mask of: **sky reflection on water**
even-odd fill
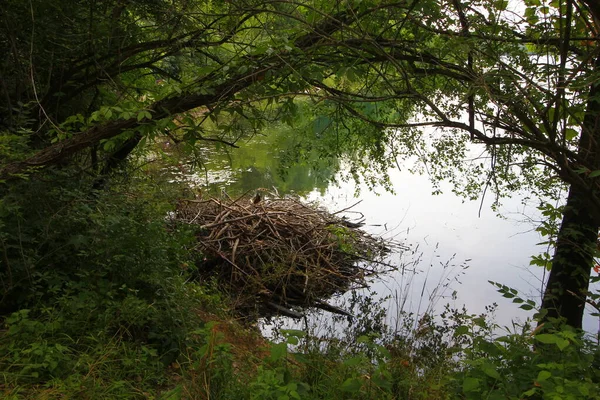
[[[468,312],[477,314],[485,312],[485,306],[498,302],[494,320],[502,326],[510,326],[513,320],[524,320],[533,314],[519,308],[511,299],[503,298],[488,281],[497,282],[518,290],[521,297],[540,303],[544,272],[541,268],[529,265],[531,257],[547,250],[544,245],[537,245],[544,240],[534,230],[538,213],[533,203],[523,204],[523,195],[516,194],[511,198],[502,199],[499,217],[491,208],[492,196],[487,197],[484,202],[464,200],[452,193],[450,185],[441,184],[444,194],[432,195],[433,189],[428,177],[397,170],[389,171],[394,194],[380,188],[376,193],[363,186],[355,199],[356,187],[353,181],[327,186],[326,178],[334,173],[330,167],[317,172],[309,165],[297,165],[288,170],[287,180],[278,176],[281,149],[266,140],[252,142],[221,159],[214,152],[205,164],[205,173],[191,180],[199,183],[211,172],[209,193],[217,194],[223,189],[233,196],[253,190],[259,186],[277,185],[281,194],[292,191],[306,195],[308,199],[317,201],[333,212],[341,210],[361,200],[353,209],[364,214],[367,231],[400,241],[414,250],[391,259],[399,264],[415,264],[419,273],[413,277],[409,288],[404,287],[409,277],[396,274],[374,282],[372,288],[381,296],[399,294],[407,297],[407,310],[422,312],[430,303],[429,297],[438,286],[455,277],[441,298],[436,299],[434,310],[440,312],[447,302],[458,308],[465,304]],[[598,319],[587,315],[583,327],[589,332],[598,332]],[[395,315],[395,303],[391,302],[388,308],[391,321]],[[219,179],[219,172],[224,173],[223,179]]]
[[[495,320],[502,325],[510,324],[511,320],[527,318],[531,313],[520,309],[510,300],[503,298],[487,280],[495,281],[517,289],[522,296],[539,302],[543,271],[539,268],[529,266],[530,256],[545,250],[536,244],[542,241],[531,223],[499,218],[486,201],[479,216],[480,201],[464,201],[447,190],[441,195],[431,195],[432,187],[427,177],[404,172],[390,171],[395,194],[384,192],[376,194],[364,189],[359,196],[361,203],[354,208],[365,215],[369,231],[376,234],[395,235],[397,239],[414,248],[418,245],[417,254],[423,253],[417,269],[421,271],[412,281],[409,300],[411,310],[415,310],[420,301],[424,280],[427,279],[425,297],[429,296],[438,285],[442,274],[446,273],[451,280],[456,274],[458,280],[451,283],[443,298],[437,300],[435,309],[439,311],[448,302],[458,306],[465,304],[470,313],[484,313],[486,304],[499,303]],[[311,199],[323,201],[334,211],[356,202],[354,184],[344,184],[338,187],[330,187],[324,197],[312,194]],[[537,210],[524,208],[519,197],[503,200],[503,209],[510,213],[519,213],[531,216]],[[400,281],[402,277],[392,276],[385,282],[374,283],[375,290],[381,294],[397,289],[393,281]],[[390,307],[390,314],[394,313],[393,302]],[[373,225],[386,225],[391,232],[382,227]],[[450,297],[456,290],[456,300]],[[412,262],[404,257],[405,264]],[[421,304],[421,310],[427,305]]]

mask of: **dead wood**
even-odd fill
[[[293,197],[271,197],[267,196],[262,202],[250,197],[180,201],[175,216],[177,221],[198,226],[196,251],[200,252],[204,261],[198,267],[201,274],[217,276],[218,282],[235,295],[235,308],[243,314],[252,318],[281,314],[298,318],[303,315],[291,308],[318,308],[345,315],[350,315],[345,311],[328,303],[324,300],[353,288],[366,286],[368,278],[390,269],[390,265],[382,261],[389,249],[400,245],[374,237],[359,228],[363,223],[353,223],[314,205],[306,204]]]

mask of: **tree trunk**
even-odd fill
[[[582,176],[585,184],[571,184],[552,262],[552,267],[542,302],[542,309],[547,310],[547,314],[539,321],[542,323],[553,317],[563,317],[570,326],[581,329],[589,284],[600,225],[600,220],[596,217],[598,214],[593,203],[590,199],[590,193],[594,192],[599,178]],[[591,170],[600,170],[600,83],[594,81],[590,87],[582,129],[578,145],[578,152],[585,165],[590,166]],[[600,73],[600,58],[596,58],[593,65],[595,73]]]
[[[571,186],[567,201],[552,263],[552,267],[543,299],[542,308],[548,311],[540,322],[544,322],[551,318],[564,317],[568,325],[577,328],[581,328],[593,259],[594,250],[596,246],[599,225],[590,215],[586,194],[575,186]]]
[[[104,188],[108,176],[114,169],[125,161],[129,155],[136,147],[142,139],[142,134],[136,133],[133,137],[129,138],[119,149],[111,154],[106,161],[105,164],[93,185],[93,190],[99,190]]]

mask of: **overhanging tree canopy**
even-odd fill
[[[190,143],[206,139],[234,143],[243,132],[259,128],[270,118],[292,121],[296,99],[305,98],[316,112],[315,129],[335,154],[338,142],[327,139],[327,134],[344,135],[353,146],[361,146],[382,165],[418,154],[435,179],[454,178],[461,191],[472,195],[488,185],[501,194],[526,186],[546,195],[557,182],[571,186],[544,303],[548,316],[564,316],[570,325],[580,327],[600,220],[600,196],[596,177],[600,174],[600,120],[598,30],[600,6],[591,0],[525,0],[514,4],[504,0],[441,0],[304,2],[298,1],[127,2],[122,0],[99,2],[7,2],[0,46],[9,57],[2,66],[2,120],[5,143],[0,178],[9,180],[35,169],[71,160],[105,174],[145,139],[170,131]],[[489,162],[465,163],[469,143],[485,144]],[[89,162],[80,155],[89,148]]]

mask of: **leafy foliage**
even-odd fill
[[[200,322],[189,311],[198,301],[193,288],[185,285],[186,274],[182,266],[190,263],[185,248],[192,240],[192,232],[180,226],[167,230],[160,208],[153,210],[143,200],[116,193],[99,193],[92,198],[79,192],[87,185],[67,181],[59,173],[48,182],[27,182],[26,189],[5,195],[2,205],[1,235],[3,255],[7,268],[1,272],[3,295],[1,304],[7,330],[2,336],[0,363],[6,381],[33,382],[63,379],[73,373],[82,377],[111,368],[108,359],[123,363],[120,380],[132,373],[138,373],[151,380],[166,365],[176,358],[187,339],[189,327]],[[136,365],[135,358],[143,363],[143,369]]]
[[[562,214],[562,226],[548,244],[556,247],[556,256],[541,255],[533,263],[553,269],[546,304],[546,322],[557,322],[552,313],[570,317],[569,325],[578,327],[593,265],[600,217],[598,124],[600,120],[598,41],[599,6],[592,0],[523,0],[521,17],[506,0],[396,2],[382,0],[288,1],[82,1],[5,0],[0,18],[0,49],[6,56],[0,67],[0,191],[1,312],[0,361],[9,396],[17,397],[24,383],[88,398],[143,397],[169,380],[164,365],[171,365],[188,345],[199,348],[186,356],[192,395],[276,398],[445,398],[598,397],[597,357],[577,332],[556,325],[530,336],[526,325],[519,333],[496,337],[483,317],[450,310],[447,323],[424,317],[418,332],[389,340],[378,318],[362,320],[348,342],[333,342],[323,354],[319,342],[289,363],[288,347],[301,339],[293,332],[271,349],[270,359],[245,381],[250,390],[241,392],[230,350],[209,327],[204,330],[192,311],[202,302],[226,306],[191,281],[194,263],[185,251],[194,233],[173,225],[167,229],[164,217],[169,208],[158,189],[148,185],[136,191],[119,164],[132,152],[164,136],[193,150],[202,140],[232,147],[276,121],[289,126],[291,134],[319,139],[295,142],[290,160],[324,163],[335,169],[340,158],[349,165],[349,176],[374,185],[383,182],[389,166],[428,172],[434,180],[452,180],[458,193],[472,197],[490,189],[500,198],[521,190],[556,199],[557,187],[570,186],[570,196],[563,210],[542,205],[549,220],[539,231],[550,235],[559,228],[553,219]],[[188,387],[180,383],[167,397],[183,397]],[[509,287],[498,286],[506,297],[521,300]],[[192,379],[198,369],[203,380]],[[524,299],[520,307],[534,307]]]
[[[57,172],[46,181],[28,181],[24,186],[35,191],[17,190],[3,199],[2,230],[3,255],[10,256],[10,274],[5,270],[1,280],[6,290],[2,305],[15,311],[6,314],[0,339],[0,364],[2,371],[4,397],[56,395],[101,398],[203,398],[275,399],[512,398],[598,398],[597,348],[573,328],[557,326],[532,333],[531,325],[517,325],[503,333],[483,315],[470,315],[465,311],[448,308],[438,319],[431,315],[415,316],[404,313],[393,331],[386,325],[387,311],[372,295],[352,299],[353,313],[359,316],[341,335],[337,329],[323,335],[283,329],[281,339],[259,345],[243,327],[224,322],[202,323],[211,318],[225,318],[226,300],[212,292],[210,282],[194,283],[194,260],[189,259],[186,247],[193,243],[193,232],[168,224],[164,216],[170,205],[160,201],[162,188],[146,184],[144,179],[129,181],[126,187],[140,190],[121,193],[118,186],[89,198],[86,179],[76,183]],[[497,283],[501,293],[520,302],[518,292]]]

